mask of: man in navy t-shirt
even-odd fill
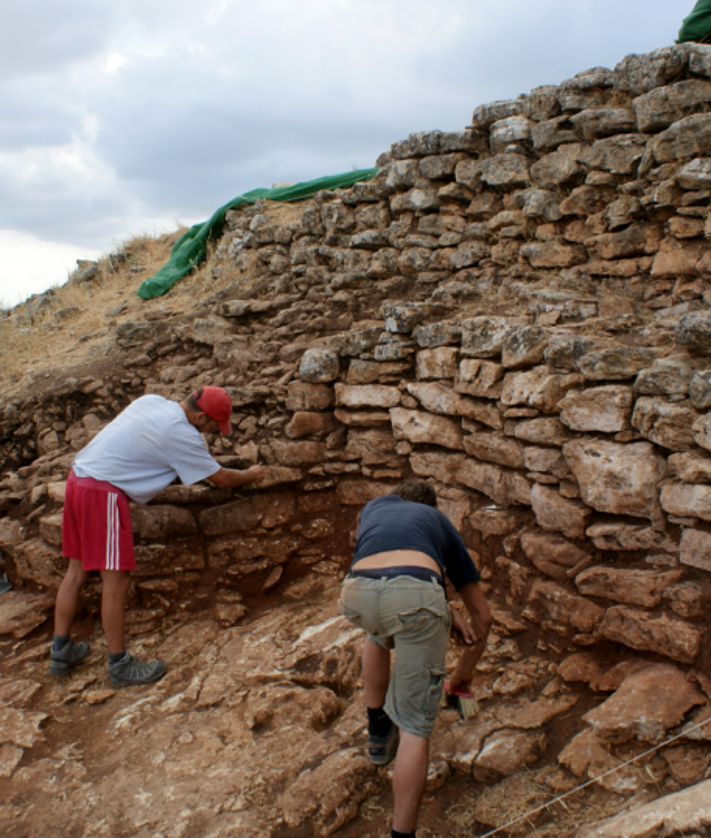
[[[449,679],[449,692],[468,686],[475,665],[483,653],[492,619],[480,583],[480,576],[456,528],[437,507],[436,493],[428,483],[411,479],[397,488],[393,494],[380,497],[366,504],[361,514],[353,563],[341,591],[341,612],[353,623],[369,632],[363,650],[364,691],[368,715],[368,748],[372,764],[386,765],[397,755],[393,776],[394,810],[391,838],[413,838],[427,775],[429,743],[443,689],[449,629],[452,625],[467,647]],[[462,597],[472,622],[466,621],[445,599],[444,574]],[[394,669],[390,675],[390,650],[395,652]]]

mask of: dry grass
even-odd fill
[[[473,793],[470,798],[450,810],[448,820],[453,827],[452,835],[458,838],[477,838],[499,829],[496,833],[497,838],[507,838],[514,835],[529,838],[571,838],[581,826],[618,814],[622,804],[618,798],[606,796],[604,802],[600,801],[594,789],[551,805],[531,817],[526,817],[555,798],[548,787],[537,781],[534,774],[525,770],[513,775],[479,793]],[[500,829],[507,824],[512,824],[507,829]],[[489,825],[483,828],[476,823]]]

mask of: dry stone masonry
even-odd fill
[[[257,681],[231,676],[223,660],[256,643],[253,624],[240,625],[266,605],[287,607],[323,596],[333,605],[362,504],[412,475],[432,481],[481,568],[496,614],[493,644],[480,665],[476,689],[481,713],[464,727],[446,714],[434,743],[431,788],[443,787],[451,771],[493,785],[528,765],[557,794],[623,763],[709,715],[711,655],[711,47],[685,44],[626,58],[613,71],[600,67],[529,94],[474,110],[472,124],[460,132],[413,133],[378,160],[381,171],[374,179],[293,207],[258,202],[253,208],[231,211],[210,267],[217,288],[188,315],[163,309],[142,321],[117,319],[105,356],[90,370],[67,372],[6,390],[0,424],[4,480],[0,491],[0,545],[14,579],[28,586],[0,598],[0,632],[27,638],[41,626],[61,574],[61,492],[73,454],[131,399],[146,392],[181,398],[193,386],[214,384],[230,389],[237,413],[235,440],[211,440],[225,466],[267,465],[267,480],[255,492],[172,486],[148,506],[134,508],[138,563],[128,631],[137,638],[183,632],[205,612],[229,634],[213,640],[209,673],[176,700],[175,711],[245,700],[249,730],[272,718],[255,693]],[[243,834],[282,834],[312,823],[317,834],[331,834],[358,815],[357,805],[378,789],[358,746],[349,709],[332,745],[319,733],[320,760],[291,765],[279,775],[274,833],[260,830],[244,813]],[[709,777],[711,724],[672,749],[611,774],[601,787],[623,799],[635,793],[643,801]],[[323,661],[308,665],[324,721],[303,723],[322,730],[354,692],[357,638],[342,633],[335,640],[339,689]],[[10,776],[43,719],[27,710],[21,732],[0,746],[0,775]],[[677,828],[711,828],[695,808],[676,810]],[[322,800],[312,787],[338,781],[347,792]],[[280,671],[287,681],[300,669],[292,659]],[[623,832],[590,833],[638,835],[626,820]],[[478,809],[477,823],[498,824]]]

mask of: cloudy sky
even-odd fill
[[[131,235],[167,231],[208,218],[217,207],[244,191],[285,181],[295,182],[369,166],[391,143],[422,130],[458,130],[468,125],[476,105],[514,97],[542,84],[555,84],[593,66],[613,67],[628,53],[643,53],[671,44],[695,0],[419,0],[60,0],[0,0],[0,304],[9,305],[64,281],[78,258],[92,258],[115,249]]]

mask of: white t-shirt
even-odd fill
[[[96,436],[74,459],[73,469],[77,477],[87,477],[108,482],[124,491],[133,501],[146,503],[178,477],[186,486],[204,479],[217,472],[221,467],[212,457],[200,432],[190,424],[180,404],[157,395],[146,395],[133,402]]]

